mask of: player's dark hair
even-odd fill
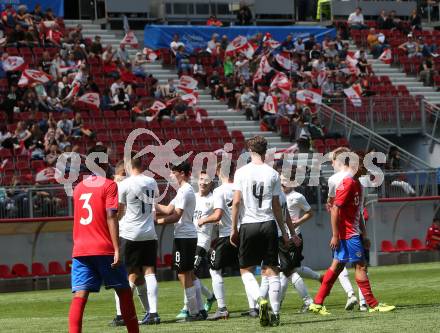
[[[171,168],[172,171],[182,172],[186,175],[184,176],[190,176],[191,171],[191,167],[189,163],[186,161],[184,161],[178,164],[171,164],[170,168]]]
[[[261,156],[262,158],[266,154],[267,148],[267,140],[262,136],[256,136],[247,140],[247,147],[250,151],[255,153]]]
[[[217,164],[217,176],[220,177],[228,177],[229,180],[233,180],[234,178],[235,173],[236,169],[236,163],[228,158],[227,160],[227,164],[226,162],[225,165],[228,165],[229,163],[229,168],[227,171],[225,166],[224,168],[224,166],[225,159]]]
[[[140,157],[135,157],[137,153],[137,151],[132,151],[131,154],[131,165],[132,169],[136,169],[141,171],[142,169],[142,158]]]

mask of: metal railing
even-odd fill
[[[344,133],[345,137],[351,142],[351,138],[356,137],[362,138],[366,141],[366,145],[362,147],[363,150],[368,151],[373,148],[379,151],[388,152],[391,147],[397,147],[400,153],[400,158],[402,163],[401,167],[406,170],[428,170],[433,169],[425,161],[410,153],[388,140],[378,134],[372,130],[358,123],[342,113],[339,112],[327,105],[321,105],[318,109],[318,116],[320,119],[321,123],[326,124],[329,132],[335,132]]]
[[[423,117],[422,118],[422,130],[424,135],[430,139],[430,146],[429,150],[431,154],[435,144],[440,144],[440,139],[438,134],[440,127],[440,107],[426,101],[427,100],[421,100],[421,108]]]

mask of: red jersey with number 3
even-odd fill
[[[339,231],[339,238],[345,240],[360,234],[360,216],[361,212],[360,210],[361,204],[360,206],[362,191],[362,187],[359,181],[350,176],[346,176],[337,188],[334,204],[339,207],[338,227]]]
[[[107,210],[118,210],[118,191],[117,184],[112,180],[99,176],[90,176],[82,181],[76,186],[73,194],[74,210],[73,243],[73,257],[107,255],[114,255],[114,251],[107,223]]]

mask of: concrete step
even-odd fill
[[[428,93],[435,92],[440,96],[440,93],[437,92],[431,87],[427,87],[422,85],[420,86],[408,86],[408,90],[411,92],[424,93]]]

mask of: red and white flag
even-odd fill
[[[263,72],[259,66],[255,72],[253,78],[253,83],[255,84],[256,82],[260,82],[262,80],[263,76]]]
[[[78,93],[80,89],[81,85],[79,81],[75,81],[72,86],[70,92],[69,90],[69,94],[64,98],[67,100],[71,99],[77,96]]]
[[[240,35],[235,38],[229,44],[226,49],[226,53],[227,55],[231,55],[245,48],[247,48],[248,41],[246,37]]]
[[[318,74],[316,79],[317,79],[318,86],[322,86],[326,81],[328,77],[328,75],[327,71],[323,70],[321,70]]]
[[[155,101],[149,109],[149,110],[154,112],[158,112],[166,108],[167,107],[163,102],[159,101]]]
[[[198,85],[198,81],[191,77],[192,76],[182,75],[179,80],[177,87],[179,89],[187,93],[191,93],[196,89]]]
[[[23,58],[18,56],[10,56],[4,60],[2,64],[4,70],[7,71],[21,71],[26,66],[25,62]]]
[[[263,110],[266,112],[270,113],[275,114],[278,112],[278,99],[276,96],[270,95],[266,97],[265,102],[263,106]]]
[[[344,89],[344,93],[355,107],[361,107],[362,105],[362,98],[361,100],[362,93],[362,89],[360,85],[358,84],[356,84],[346,89]]]
[[[296,97],[297,101],[298,101],[305,104],[322,104],[322,96],[321,92],[317,89],[303,89],[305,90],[301,90],[297,91]]]
[[[254,54],[256,49],[252,44],[248,42],[244,47],[239,50],[240,53],[244,55],[249,59],[253,59],[252,58]]]
[[[84,104],[85,105],[95,111],[97,111],[99,110],[100,102],[100,97],[98,93],[87,93],[79,97],[77,101]]]
[[[391,49],[387,48],[388,49],[385,49],[383,53],[380,55],[379,60],[386,64],[391,64],[392,62],[392,54]]]
[[[36,83],[45,84],[51,81],[52,77],[43,71],[30,69],[25,69],[23,73],[24,76],[28,79],[30,83]]]
[[[281,46],[281,43],[271,38],[271,39],[266,40],[263,45],[270,48],[275,49]]]
[[[181,99],[190,106],[193,106],[197,104],[198,102],[198,98],[199,94],[195,92],[194,93],[186,94],[181,96]]]
[[[47,34],[47,39],[53,43],[59,46],[61,45],[61,39],[63,36],[63,34],[59,31],[52,29],[51,28]]]
[[[292,61],[287,53],[286,53],[283,52],[276,55],[275,56],[276,61],[285,69],[290,71],[291,70],[293,66],[293,62]]]
[[[346,57],[346,64],[348,68],[349,72],[347,73],[354,75],[358,75],[359,73],[359,68],[357,67],[358,61],[355,57],[355,56],[349,53]]]
[[[139,46],[139,44],[136,36],[133,31],[128,31],[124,37],[120,44],[126,45],[130,46],[134,48],[138,48]]]
[[[270,65],[266,56],[267,55],[263,55],[260,62],[259,66],[264,74],[266,74],[272,71],[273,69]]]
[[[29,83],[29,82],[28,78],[22,73],[22,74],[18,82],[18,86],[21,88],[27,87]]]
[[[143,54],[146,55],[146,59],[150,61],[154,61],[158,58],[158,54],[153,50],[149,48],[144,48],[143,50]]]
[[[289,94],[289,92],[291,88],[291,83],[287,76],[283,73],[282,72],[278,72],[272,80],[270,87],[272,89],[279,88],[282,92],[284,94]]]
[[[53,167],[48,167],[38,172],[35,176],[35,181],[38,182],[45,182],[50,181],[55,179],[55,177],[56,169]]]

